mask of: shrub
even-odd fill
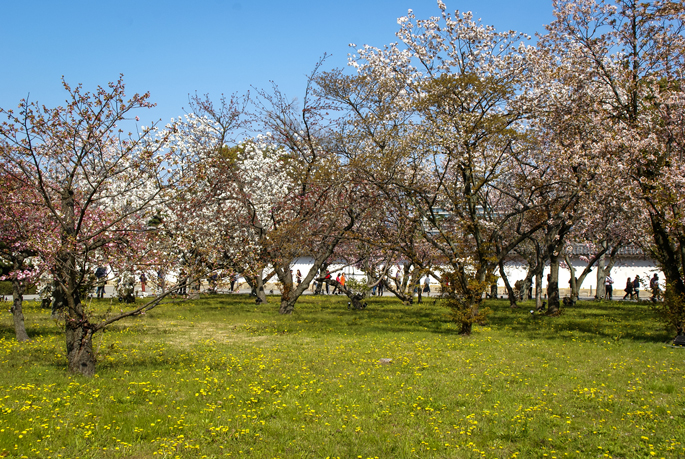
[[[664,323],[668,331],[674,331],[678,334],[681,334],[685,328],[685,295],[678,293],[677,289],[671,284],[667,284],[664,295],[664,301],[653,303],[654,307]]]
[[[450,309],[450,318],[460,326],[460,334],[466,335],[470,335],[473,323],[483,324],[491,310],[482,306],[483,298],[483,293],[492,283],[492,279],[488,278],[481,282],[477,280],[473,274],[465,273],[445,273],[442,280],[442,289],[444,300],[444,305]]]

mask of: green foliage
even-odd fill
[[[372,289],[368,287],[366,278],[362,278],[361,280],[357,280],[351,276],[346,281],[346,287],[353,291],[353,292],[361,294],[366,298],[369,294]]]
[[[221,157],[229,161],[231,164],[238,160],[240,157],[244,155],[245,149],[245,145],[240,144],[232,147],[225,146],[225,145],[221,148],[220,153]]]
[[[155,215],[148,220],[147,225],[150,227],[157,227],[162,224],[164,220],[161,216],[157,215]]]
[[[533,304],[524,302],[521,309],[511,310],[507,301],[485,301],[491,312],[488,326],[475,326],[470,337],[458,337],[459,327],[446,318],[444,307],[429,301],[408,308],[392,298],[371,298],[365,311],[347,311],[347,297],[303,297],[292,317],[278,314],[276,297],[271,304],[257,306],[249,296],[218,296],[163,306],[141,317],[115,324],[109,332],[95,337],[99,371],[93,379],[67,374],[62,333],[46,311],[31,303],[24,308],[31,342],[17,343],[7,315],[0,328],[0,456],[41,458],[248,457],[263,458],[320,457],[446,458],[679,457],[685,456],[683,351],[665,346],[670,336],[653,328],[654,314],[646,304],[580,302],[557,319],[528,313]],[[91,308],[104,313],[110,306],[110,300],[92,301]]]
[[[13,295],[13,289],[11,281],[0,281],[0,295]],[[31,285],[26,290],[25,294],[36,294],[36,285]]]
[[[466,335],[470,334],[472,329],[473,324],[484,324],[487,316],[490,312],[490,309],[482,306],[482,301],[483,293],[493,282],[492,277],[481,282],[477,280],[473,274],[462,271],[461,273],[449,272],[445,273],[442,282],[442,290],[444,298],[443,304],[448,307],[450,311],[450,317],[454,322],[460,326],[460,333]]]
[[[8,274],[12,269],[12,264],[4,259],[0,258],[0,275],[4,276]]]
[[[685,329],[685,295],[679,294],[672,284],[667,284],[663,297],[663,301],[654,303],[653,306],[658,313],[662,321],[670,332],[683,332]]]

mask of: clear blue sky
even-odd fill
[[[188,94],[196,92],[216,97],[222,93],[245,92],[252,86],[264,89],[272,79],[290,97],[301,97],[306,76],[323,53],[331,54],[327,67],[345,66],[350,43],[380,46],[395,41],[396,19],[412,8],[419,19],[439,14],[435,0],[358,0],[336,1],[292,0],[288,1],[204,0],[187,1],[131,0],[103,1],[95,0],[2,0],[0,58],[0,107],[13,109],[28,93],[33,100],[52,107],[64,102],[66,96],[60,81],[62,74],[71,85],[82,83],[88,91],[115,79],[123,72],[128,93],[150,91],[157,108],[139,114],[146,123],[161,118],[164,122],[183,113],[182,107],[187,106]],[[552,20],[551,0],[445,0],[448,10],[473,11],[476,17],[500,30],[511,29],[531,34],[543,31],[543,26]]]

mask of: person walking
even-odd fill
[[[218,274],[216,273],[212,273],[208,278],[208,293],[215,294],[217,293],[218,281]]]
[[[105,291],[105,287],[107,280],[107,268],[99,265],[95,272],[96,280],[97,278],[96,285],[97,286],[96,293],[96,298],[100,299],[104,298]]]
[[[139,278],[141,287],[141,292],[144,293],[145,293],[147,279],[145,274],[146,273],[142,272]]]
[[[625,294],[623,298],[624,301],[628,296],[632,301],[633,297],[633,285],[632,281],[630,277],[628,277],[627,280],[625,288]]]
[[[658,301],[660,294],[659,279],[657,274],[655,273],[651,280],[650,281],[650,287],[652,291],[652,294],[651,301],[654,302]]]
[[[345,287],[346,282],[346,278],[344,272],[343,272],[340,277],[340,283],[343,288]]]
[[[336,283],[334,287],[334,289],[332,293],[334,295],[338,294],[339,288],[338,290],[338,286],[340,282],[340,275],[338,274],[335,279]]]
[[[329,283],[331,278],[331,275],[329,270],[326,270],[326,274],[324,278],[324,280],[326,288],[326,295],[330,295],[329,287]]]
[[[429,277],[426,277],[423,289],[423,293],[427,296],[430,297],[430,284]]]
[[[640,301],[639,296],[640,280],[639,275],[636,275],[633,281],[633,293],[635,298],[638,302]]]
[[[605,280],[605,299],[612,300],[613,286],[614,282],[609,273],[607,273]]]

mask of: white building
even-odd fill
[[[617,261],[612,268],[610,274],[614,282],[613,287],[613,295],[614,299],[625,294],[624,290],[628,278],[633,280],[637,274],[642,280],[640,290],[644,293],[649,287],[649,281],[656,272],[658,275],[663,289],[665,277],[654,261],[646,257],[640,249],[629,247],[620,250]],[[525,279],[527,271],[527,264],[522,261],[512,261],[505,264],[505,272],[512,287],[516,281]],[[588,264],[579,257],[583,256],[589,257],[590,253],[586,246],[576,245],[573,249],[574,254],[571,260],[575,273],[575,277],[579,277]],[[596,263],[581,285],[580,297],[594,297],[597,289],[597,268]],[[570,292],[570,271],[563,262],[559,270],[559,287],[561,296],[568,296]],[[498,281],[498,295],[506,295],[506,290],[504,282],[500,277]],[[546,265],[543,275],[543,295],[547,287],[547,276],[551,269]],[[647,293],[640,298],[648,298]]]

